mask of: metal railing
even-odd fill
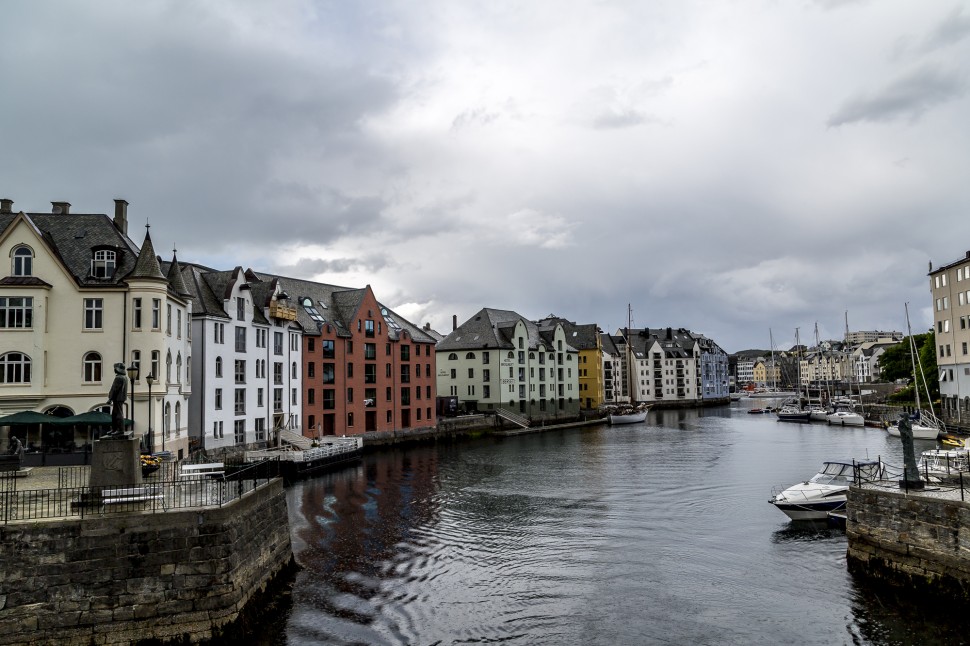
[[[0,519],[2,523],[64,518],[82,518],[94,515],[138,512],[143,513],[161,513],[192,508],[220,507],[232,502],[280,477],[279,461],[274,459],[253,463],[228,472],[225,476],[187,479],[179,477],[174,469],[165,472],[172,478],[160,479],[154,478],[138,483],[94,487],[84,486],[60,486],[56,488],[18,490],[16,478],[4,478],[0,491]],[[59,483],[74,483],[83,475],[80,468],[73,467],[58,477]]]

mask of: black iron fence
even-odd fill
[[[216,475],[195,473],[184,476],[175,468],[159,470],[162,477],[150,477],[139,483],[98,487],[76,486],[78,482],[87,477],[86,467],[66,467],[58,475],[58,487],[42,489],[18,489],[18,478],[10,477],[0,478],[0,522],[5,523],[46,519],[69,518],[116,513],[161,513],[192,508],[219,507],[232,502],[280,477],[280,466],[278,460],[264,460]]]

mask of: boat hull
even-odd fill
[[[814,502],[794,502],[773,500],[769,501],[792,520],[826,520],[830,512],[842,511],[846,505],[846,500],[845,495],[841,497]]]
[[[829,424],[845,426],[864,426],[865,421],[862,415],[855,413],[839,414],[841,413],[834,413],[827,416],[826,420]]]
[[[936,439],[939,435],[939,430],[934,427],[923,426],[918,424],[912,424],[912,434],[914,439]],[[890,425],[887,429],[888,434],[895,437],[900,437],[900,432],[897,425]]]
[[[635,414],[617,415],[609,415],[609,423],[612,425],[631,424],[643,422],[646,420],[647,412],[643,411]]]

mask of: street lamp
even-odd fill
[[[132,433],[134,432],[134,385],[139,376],[140,369],[138,364],[133,361],[126,370],[130,383],[130,397],[131,403],[129,415],[130,421],[131,421]]]
[[[152,387],[156,380],[153,372],[146,376],[146,381],[149,390],[148,415],[148,432],[150,447],[150,452],[152,452],[153,444],[152,417]],[[163,453],[165,449],[165,438],[163,433],[162,441],[163,439]]]

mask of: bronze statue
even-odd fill
[[[124,423],[124,406],[128,390],[128,382],[124,364],[119,362],[114,364],[114,368],[115,376],[110,389],[107,403],[111,404],[112,428],[111,432],[103,436],[106,438],[115,438],[125,436]]]
[[[899,483],[900,488],[907,489],[923,489],[925,483],[921,480],[915,456],[912,429],[908,414],[902,412],[898,423],[898,427],[903,448],[904,471],[903,478]]]

